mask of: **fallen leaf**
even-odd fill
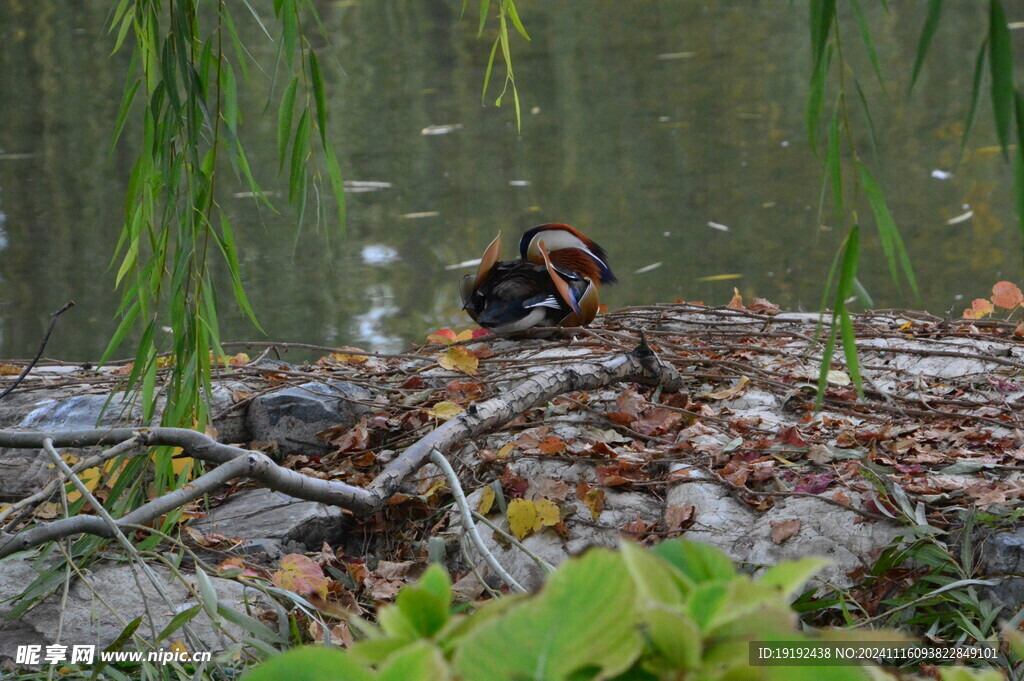
[[[509,524],[510,531],[517,539],[522,540],[526,538],[529,534],[533,532],[537,517],[537,512],[534,502],[524,499],[519,498],[511,500],[508,504],[506,514]]]
[[[993,286],[993,295],[990,297],[994,305],[1006,309],[1012,309],[1020,305],[1024,300],[1024,295],[1016,285],[1007,281],[1000,281]]]
[[[451,329],[445,328],[433,332],[427,336],[427,342],[437,344],[453,344],[456,340],[457,334]]]
[[[280,560],[280,569],[272,574],[272,581],[277,586],[300,595],[316,594],[323,598],[327,597],[329,580],[324,575],[321,566],[306,556],[299,554],[288,554]]]
[[[494,490],[489,484],[483,488],[477,506],[477,512],[481,515],[487,515],[492,507],[496,497]]]
[[[799,533],[801,525],[801,521],[797,518],[779,521],[774,520],[770,521],[771,530],[770,535],[772,542],[776,544],[781,544]]]
[[[680,532],[684,525],[693,520],[695,508],[693,504],[685,504],[681,505],[673,504],[669,504],[666,508],[663,517],[663,523],[667,532],[671,533]]]
[[[983,299],[975,299],[972,303],[972,307],[964,310],[963,317],[969,319],[980,319],[994,312],[994,306],[989,300]]]
[[[15,365],[10,364],[0,363],[0,376],[15,376],[19,375],[23,369]]]
[[[808,445],[808,441],[804,440],[796,426],[788,426],[779,431],[776,437],[776,441],[788,445],[802,447]]]
[[[533,531],[536,532],[541,530],[545,527],[550,527],[555,525],[561,521],[560,511],[557,506],[551,500],[543,498],[538,498],[533,501],[535,509],[536,515]]]
[[[748,376],[741,376],[734,386],[724,389],[706,394],[705,397],[715,400],[723,400],[732,398],[744,389],[750,382]]]
[[[464,346],[452,346],[438,355],[438,362],[441,367],[450,370],[458,370],[470,375],[475,375],[480,361]]]
[[[744,309],[742,298],[738,291],[738,289],[734,287],[734,294],[733,296],[727,305],[728,308],[741,310]]]
[[[768,314],[770,315],[779,313],[781,311],[780,306],[762,298],[755,297],[752,302],[748,307],[748,310],[755,313],[762,314]]]
[[[538,448],[541,454],[550,455],[561,453],[566,450],[566,444],[562,438],[554,435],[553,435],[546,438],[539,443]]]
[[[453,402],[447,401],[442,401],[437,403],[427,411],[430,415],[441,420],[449,420],[464,411],[463,407]]]
[[[514,449],[514,444],[510,442],[501,447],[495,454],[495,458],[505,458],[509,456]]]

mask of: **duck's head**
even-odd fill
[[[608,264],[607,254],[603,248],[574,227],[563,223],[549,223],[537,226],[525,232],[520,241],[520,255],[522,259],[539,264],[543,264],[542,251],[546,250],[552,263],[559,270],[577,273],[589,279],[596,285],[615,283],[617,279]]]

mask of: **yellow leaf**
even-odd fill
[[[914,326],[912,321],[908,321],[902,325],[897,329],[901,331],[902,331],[910,329]]]
[[[495,500],[495,493],[492,487],[488,484],[483,490],[477,505],[477,512],[482,515],[486,515],[491,509]]]
[[[327,597],[329,582],[320,565],[303,555],[299,554],[288,554],[280,560],[280,569],[272,574],[272,582],[279,587],[303,595],[314,593],[318,594],[322,599]]]
[[[560,512],[557,506],[551,500],[544,498],[539,498],[533,501],[536,513],[536,519],[534,525],[534,531],[539,531],[544,528],[556,525],[561,519]]]
[[[740,392],[749,382],[748,376],[741,376],[735,385],[725,389],[706,394],[706,397],[716,400],[723,400],[732,398]]]
[[[463,411],[463,407],[451,401],[441,401],[434,405],[435,406],[427,411],[433,417],[443,420],[447,420],[456,416]]]
[[[473,330],[467,329],[458,334],[456,337],[456,342],[467,341],[473,339]]]
[[[458,370],[471,375],[476,375],[479,361],[465,346],[453,346],[438,355],[438,362],[443,368],[451,370]]]
[[[510,455],[514,448],[514,444],[510,442],[500,448],[495,454],[496,458],[505,458]]]
[[[188,651],[184,644],[180,641],[175,640],[170,647],[174,652],[179,653],[187,653]]]
[[[851,379],[847,373],[839,370],[829,370],[827,373],[827,382],[836,385],[848,385],[851,383]]]
[[[510,501],[507,507],[507,511],[506,515],[509,523],[509,527],[513,535],[520,540],[524,539],[533,532],[537,514],[535,504],[528,500],[517,498]]]

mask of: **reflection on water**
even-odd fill
[[[395,350],[442,326],[467,327],[456,284],[499,230],[512,245],[522,230],[547,220],[574,223],[606,247],[622,282],[601,293],[611,307],[683,299],[724,305],[736,287],[745,297],[763,296],[788,308],[818,308],[823,279],[840,240],[827,203],[819,221],[821,162],[808,148],[803,111],[808,69],[805,4],[756,1],[522,2],[521,14],[533,40],[515,42],[514,57],[523,110],[522,134],[516,134],[511,108],[481,107],[480,92],[490,41],[477,39],[475,17],[459,20],[459,0],[317,2],[334,45],[320,48],[328,79],[333,138],[340,149],[348,199],[346,235],[327,219],[297,227],[280,194],[288,179],[277,175],[274,108],[264,115],[271,77],[255,68],[244,90],[245,141],[256,175],[283,213],[260,210],[244,185],[224,187],[222,204],[235,222],[244,282],[269,338]],[[114,327],[117,302],[109,260],[118,237],[125,184],[139,130],[130,123],[121,146],[107,159],[111,122],[116,115],[128,57],[109,57],[108,1],[13,0],[0,4],[0,277],[0,357],[33,355],[50,313],[71,298],[79,305],[62,318],[47,355],[85,360],[99,356]],[[886,81],[884,92],[874,78],[850,15],[843,46],[861,78],[879,143],[875,150],[861,109],[851,110],[862,158],[876,164],[921,284],[921,300],[894,286],[870,224],[866,225],[860,278],[879,306],[919,306],[941,314],[985,293],[997,279],[1021,279],[1020,239],[1014,226],[1010,171],[995,148],[987,104],[982,106],[968,153],[960,161],[959,148],[976,51],[986,25],[984,3],[948,3],[928,61],[911,98],[905,91],[925,4],[890,2],[890,12],[866,3]],[[258,332],[231,307],[230,283],[222,277],[223,338],[259,339]],[[238,12],[239,31],[262,64],[273,65],[275,51],[252,20]]]

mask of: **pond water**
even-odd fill
[[[518,2],[531,42],[513,37],[513,61],[522,104],[522,130],[517,133],[512,105],[492,106],[504,72],[499,65],[485,106],[479,96],[493,32],[477,38],[475,4],[460,18],[460,0],[317,2],[332,44],[318,44],[328,83],[332,134],[349,188],[344,233],[326,200],[319,226],[312,207],[300,227],[286,205],[287,177],[277,175],[274,108],[265,114],[275,50],[240,3],[234,13],[245,42],[268,72],[250,66],[250,83],[243,86],[244,142],[259,179],[276,200],[281,214],[259,209],[241,185],[225,187],[221,201],[236,226],[245,284],[266,337],[234,310],[227,280],[221,294],[224,339],[296,341],[397,351],[439,327],[469,328],[459,300],[457,280],[470,269],[452,266],[477,257],[500,229],[509,255],[522,229],[554,220],[578,226],[606,247],[621,283],[601,294],[611,308],[681,299],[724,305],[736,287],[747,300],[759,295],[790,309],[818,309],[824,277],[842,238],[828,204],[819,212],[823,162],[809,149],[803,110],[810,67],[805,3],[769,1]],[[125,185],[140,127],[130,121],[122,144],[107,155],[128,62],[127,53],[110,57],[109,1],[10,0],[0,6],[0,357],[29,357],[35,352],[51,312],[70,299],[78,305],[62,317],[46,356],[78,360],[97,359],[115,327],[118,299],[110,259],[119,234]],[[877,150],[849,79],[852,118],[860,155],[876,169],[918,275],[921,299],[892,282],[866,204],[860,278],[878,307],[907,306],[956,313],[1002,278],[1021,282],[1021,243],[1013,210],[1012,170],[997,151],[986,91],[968,148],[960,161],[960,133],[967,115],[975,55],[987,23],[985,3],[949,3],[918,84],[908,96],[907,85],[926,3],[862,3],[873,30],[885,87],[875,79],[852,14],[843,15],[843,45],[871,106]],[[1020,73],[1024,31],[1014,31]],[[270,2],[254,3],[272,23]]]

